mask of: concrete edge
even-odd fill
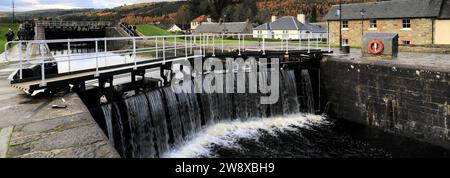
[[[0,131],[0,158],[6,158],[7,156],[9,145],[9,144],[13,130],[14,130],[14,126],[8,126],[10,127],[2,128]]]
[[[324,57],[321,61],[327,61],[329,60],[334,61],[345,62],[351,64],[361,64],[366,65],[368,64],[373,65],[374,62],[378,65],[388,67],[400,67],[408,69],[421,70],[427,70],[437,72],[446,72],[450,73],[450,69],[448,67],[444,66],[424,66],[415,64],[395,63],[395,59],[393,60],[370,60],[362,58],[356,59],[349,58],[343,59],[338,57],[341,57],[339,56],[324,55]],[[343,56],[348,56],[346,55],[340,55]]]
[[[81,104],[85,111],[86,110],[88,115],[89,115],[91,120],[95,123],[95,127],[99,130],[107,143],[107,145],[108,145],[115,156],[117,158],[121,158],[120,154],[119,153],[114,146],[110,143],[108,138],[107,136],[102,130],[95,119],[94,118],[89,111],[89,110],[86,105],[85,105],[81,99],[81,98],[77,92],[76,95],[77,99],[78,98],[81,103]]]

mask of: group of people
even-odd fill
[[[21,27],[19,28],[17,36],[19,41],[24,41],[33,40],[35,35],[34,25],[29,23],[24,23],[26,24],[21,25]],[[15,40],[15,35],[16,35],[12,29],[10,28],[9,28],[5,35],[7,42],[10,42]]]
[[[33,40],[35,35],[35,26],[34,24],[26,23],[24,24],[23,24],[21,28],[19,28],[18,36],[19,40],[24,41]]]

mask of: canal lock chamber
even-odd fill
[[[162,86],[160,81],[148,78],[136,88],[137,84],[126,84],[114,87],[113,91],[112,97],[106,97],[98,88],[78,93],[119,153],[124,157],[133,158],[143,158],[168,157],[167,153],[180,148],[190,140],[195,139],[203,130],[216,124],[224,123],[253,121],[271,117],[302,113],[315,112],[314,101],[309,73],[306,69],[301,70],[281,69],[280,74],[280,100],[274,105],[263,105],[259,103],[263,94],[238,93],[234,94],[210,93],[175,93],[170,85]],[[197,85],[194,81],[199,79],[194,78],[189,84],[194,88],[203,88]],[[266,82],[270,82],[267,77],[271,74],[266,72],[258,75],[265,76]],[[222,77],[225,82],[225,74],[217,74],[217,77]],[[251,76],[247,72],[245,76],[247,82]],[[105,98],[110,98],[112,101],[105,101]],[[301,76],[299,81],[296,76]],[[234,90],[238,89],[233,85]],[[248,90],[248,81],[246,85]]]

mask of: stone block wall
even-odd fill
[[[369,33],[395,33],[399,34],[399,45],[403,41],[407,40],[416,45],[425,45],[433,43],[433,19],[419,18],[417,19],[411,19],[411,30],[406,30],[402,29],[402,19],[377,19],[377,29],[375,30],[370,29],[369,23],[370,23],[369,19],[363,21],[364,34]],[[342,30],[343,39],[348,39],[349,45],[354,46],[360,46],[362,41],[362,31],[361,29],[362,25],[361,20],[349,20],[348,22],[349,26],[348,30]],[[330,36],[332,44],[339,45],[339,21],[328,21],[329,29]]]
[[[450,123],[450,72],[425,69],[417,69],[413,67],[389,64],[376,64],[328,58],[325,58],[321,64],[322,105],[327,105],[326,113],[333,117],[344,119],[367,125],[397,134],[411,137],[415,139],[450,148],[450,137],[449,133]]]

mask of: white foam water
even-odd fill
[[[224,122],[212,125],[204,129],[195,136],[180,147],[172,150],[163,155],[164,158],[187,158],[210,157],[215,157],[211,152],[211,147],[214,145],[218,145],[222,147],[226,147],[235,149],[239,149],[238,140],[244,138],[257,140],[263,131],[270,134],[274,134],[285,131],[296,130],[295,127],[309,128],[309,125],[327,124],[327,120],[323,116],[317,115],[294,114],[286,116],[261,119],[252,119],[244,122],[240,121],[234,121]]]

